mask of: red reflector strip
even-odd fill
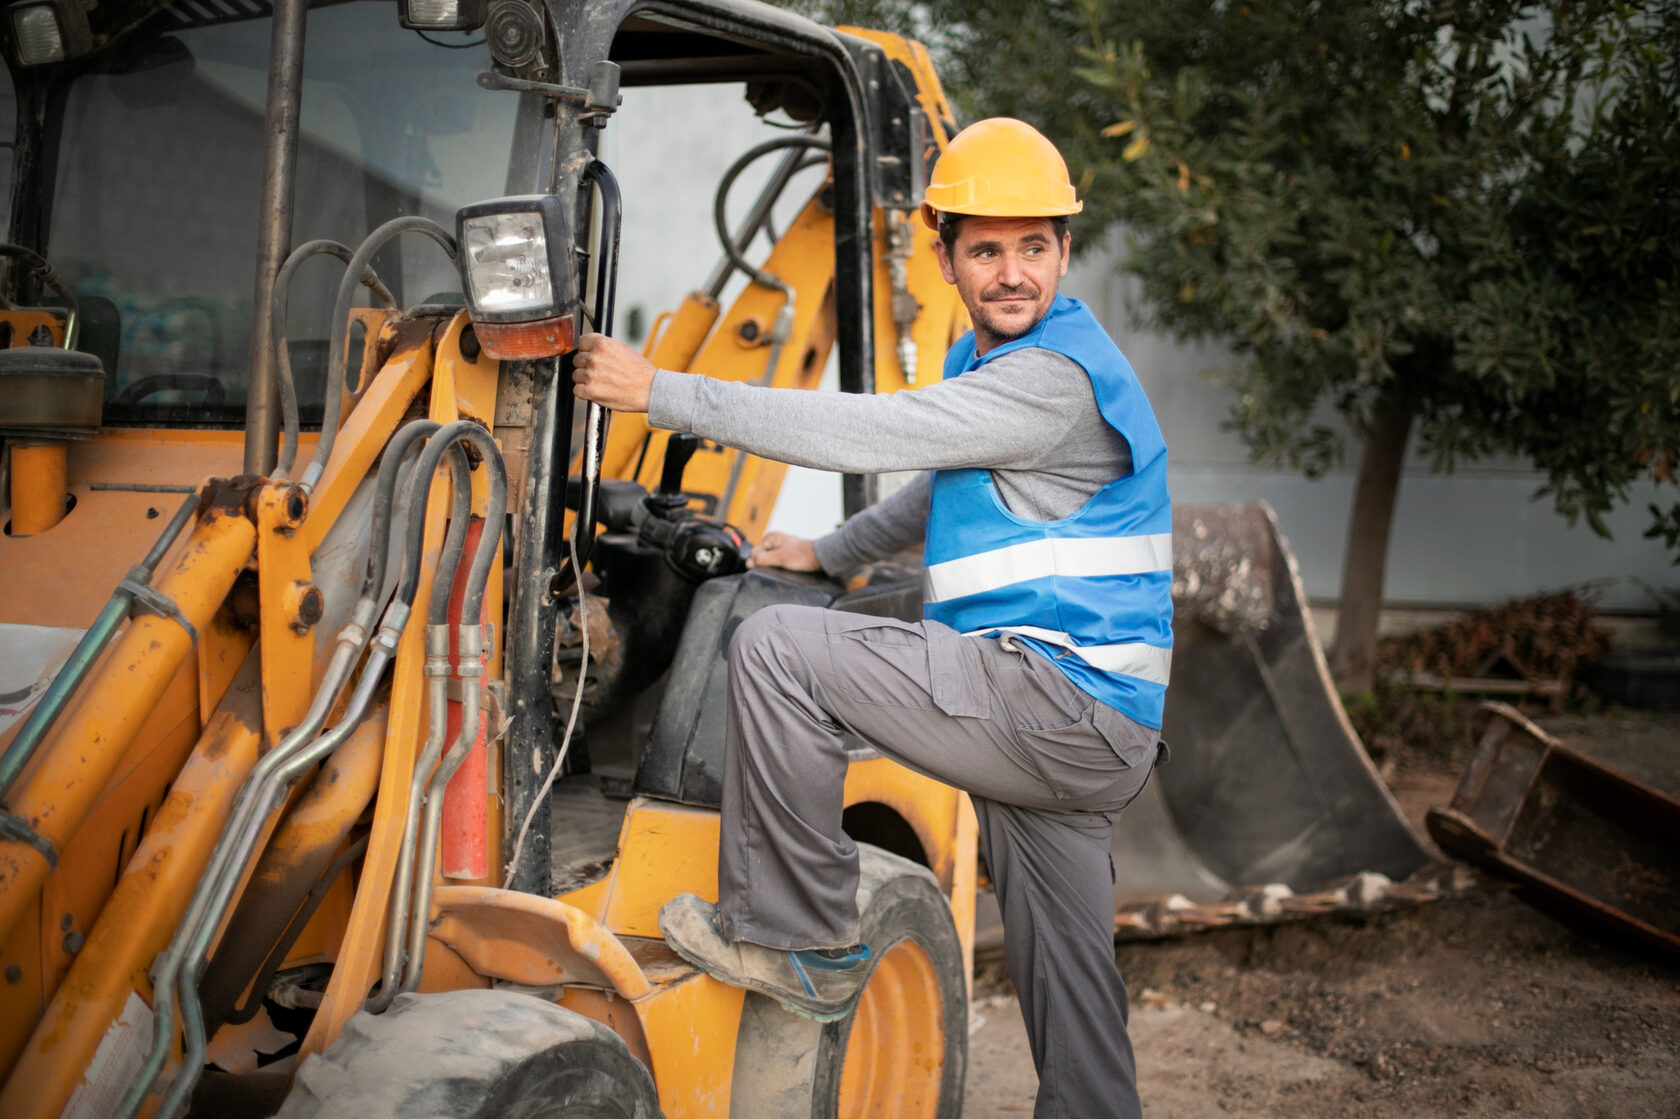
[[[551,357],[573,351],[576,342],[575,315],[567,314],[534,321],[509,323],[474,322],[474,330],[485,353],[497,360],[528,360]]]

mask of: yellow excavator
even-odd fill
[[[260,1115],[959,1116],[974,946],[988,937],[972,812],[964,796],[856,747],[846,780],[845,830],[863,846],[862,921],[877,960],[855,1013],[821,1025],[695,971],[665,946],[654,918],[677,892],[715,896],[724,647],[739,620],[764,604],[793,601],[916,617],[916,573],[885,569],[858,585],[744,567],[782,483],[782,466],[573,403],[568,353],[584,330],[614,333],[621,231],[639,215],[600,153],[631,88],[731,84],[781,133],[743,153],[721,180],[715,218],[723,259],[707,282],[655,324],[645,351],[662,368],[813,389],[833,359],[841,392],[895,392],[932,379],[966,323],[914,212],[927,171],[956,124],[925,49],[893,35],[819,25],[750,0],[20,0],[0,10],[11,118],[8,230],[0,251],[0,503],[0,1115],[11,1116]],[[1276,916],[1280,897],[1328,891],[1348,905],[1347,874],[1406,879],[1426,860],[1339,717],[1276,529],[1261,511],[1190,513],[1262,563],[1193,545],[1181,612],[1194,685],[1168,723],[1187,784],[1156,783],[1154,851],[1122,858],[1117,933]],[[751,168],[761,185],[733,226],[727,197]],[[751,259],[779,204],[793,209],[767,257]],[[875,479],[845,478],[845,511],[869,504]],[[1251,777],[1262,764],[1273,775],[1261,818]],[[825,170],[808,199],[791,195],[813,163]],[[1263,881],[1264,904],[1229,899]]]

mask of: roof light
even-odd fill
[[[46,65],[86,56],[92,49],[92,35],[86,11],[78,0],[27,0],[7,8],[19,65],[27,67]]]
[[[485,22],[488,0],[401,0],[399,7],[399,22],[403,28],[432,31],[471,31],[480,28]]]

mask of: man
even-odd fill
[[[752,563],[840,576],[925,538],[926,620],[916,625],[811,607],[771,606],[743,622],[732,643],[717,907],[686,894],[664,907],[660,926],[675,949],[721,980],[769,992],[790,1009],[826,1021],[853,1007],[869,968],[858,934],[856,848],[839,829],[846,730],[903,764],[970,792],[1005,926],[1005,944],[1040,1078],[1036,1116],[1140,1115],[1123,984],[1114,965],[1111,823],[1141,789],[1155,761],[1171,649],[1170,520],[1164,443],[1145,396],[1125,359],[1082,304],[1056,293],[1068,265],[1067,217],[1081,209],[1060,154],[1024,122],[997,117],[956,135],[938,160],[922,208],[945,280],[955,285],[975,328],[951,349],[942,382],[911,392],[876,396],[780,391],[656,370],[628,346],[594,334],[580,340],[574,382],[579,396],[774,459],[841,472],[932,471],[816,542],[768,533]]]

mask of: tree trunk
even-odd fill
[[[1354,692],[1369,690],[1373,683],[1386,559],[1393,513],[1414,411],[1390,393],[1379,399],[1363,451],[1352,507],[1343,564],[1332,673],[1342,690]]]

